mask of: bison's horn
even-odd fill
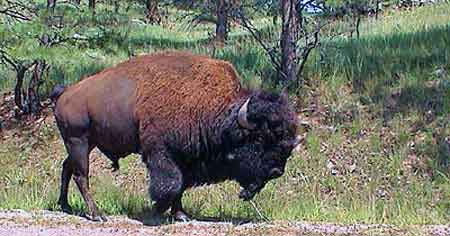
[[[304,139],[304,137],[299,135],[298,135],[295,140],[294,145],[294,147],[298,146]]]
[[[297,136],[294,140],[286,141],[282,142],[281,145],[286,148],[294,148],[296,147],[303,141],[304,137],[303,137],[299,135],[300,136]]]
[[[239,110],[238,115],[238,121],[239,125],[247,129],[251,129],[250,130],[255,128],[255,125],[250,123],[247,118],[248,106],[249,100],[250,102],[250,98],[248,98]]]

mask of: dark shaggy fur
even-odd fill
[[[297,125],[296,117],[289,105],[286,97],[262,91],[251,92],[241,88],[238,76],[232,65],[226,62],[184,52],[166,52],[138,57],[101,72],[67,88],[56,87],[53,98],[57,100],[55,111],[55,117],[69,155],[63,165],[61,191],[59,203],[64,211],[72,211],[66,198],[70,178],[73,177],[88,206],[92,219],[97,220],[104,219],[99,214],[95,203],[89,192],[88,176],[89,172],[89,152],[97,146],[113,163],[118,169],[118,159],[132,153],[141,153],[149,171],[150,181],[150,194],[155,203],[155,208],[160,214],[170,208],[177,219],[187,219],[180,202],[184,190],[195,185],[215,183],[229,179],[236,180],[243,188],[239,196],[245,200],[251,199],[270,180],[283,174],[286,161],[295,145]]]

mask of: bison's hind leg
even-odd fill
[[[88,136],[87,134],[83,134],[75,137],[71,137],[65,138],[65,142],[69,156],[64,163],[69,167],[68,170],[70,170],[73,175],[73,178],[82,196],[88,207],[89,214],[85,217],[94,221],[106,221],[106,218],[99,214],[96,204],[94,200],[89,192],[89,152],[93,149],[94,145],[89,145]],[[67,191],[65,182],[69,182],[66,179],[68,175],[64,175],[64,165],[63,166],[63,171],[62,190]],[[62,191],[62,202],[67,201],[67,196],[64,196]]]
[[[62,211],[68,213],[68,214],[72,214],[72,209],[68,202],[68,189],[71,177],[72,177],[73,171],[72,165],[70,162],[71,159],[69,155],[64,161],[63,163],[63,167],[61,177],[61,185],[60,194],[59,198],[58,203],[61,207]]]

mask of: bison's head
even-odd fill
[[[233,178],[240,184],[243,189],[240,193],[240,199],[249,200],[264,187],[267,182],[283,175],[288,157],[290,156],[293,149],[298,143],[296,132],[297,132],[297,119],[293,109],[289,106],[287,95],[279,95],[266,92],[259,92],[254,94],[241,105],[235,119],[235,129],[229,132],[233,148],[226,157],[231,162]]]

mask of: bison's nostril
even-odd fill
[[[276,178],[281,176],[282,175],[282,171],[281,170],[277,168],[274,168],[270,171],[269,176],[272,178]]]

